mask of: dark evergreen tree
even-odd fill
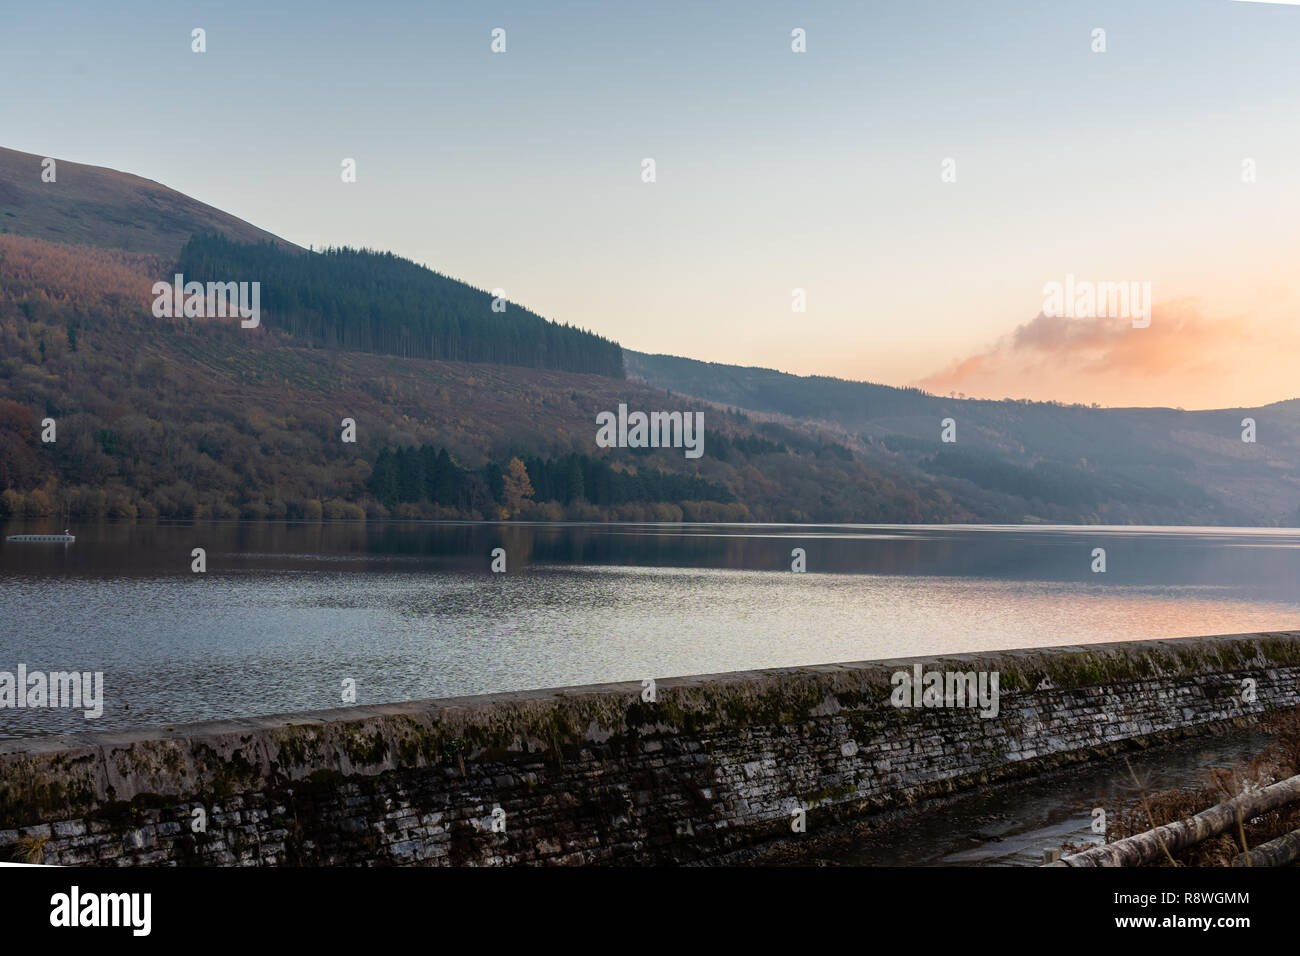
[[[549,321],[516,304],[507,303],[505,311],[493,311],[493,295],[394,255],[344,247],[315,252],[287,250],[271,243],[246,245],[218,235],[193,236],[181,251],[176,268],[189,281],[210,282],[259,281],[262,323],[316,346],[393,354],[407,357],[495,363],[624,377],[622,349],[617,343],[576,327]]]

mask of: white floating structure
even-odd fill
[[[17,542],[42,543],[58,543],[69,544],[75,542],[75,536],[71,535],[66,528],[64,534],[24,534],[10,535],[6,537],[6,541]]]

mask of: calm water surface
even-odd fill
[[[353,678],[361,704],[519,689],[780,666],[1008,648],[1300,628],[1300,532],[1271,530],[738,525],[213,524],[80,525],[73,546],[0,543],[0,669],[104,671],[105,711],[97,721],[62,710],[0,709],[0,737],[339,707],[341,680]],[[508,573],[490,574],[490,551],[506,548]],[[791,549],[806,549],[808,572],[791,573]],[[207,573],[189,570],[195,546],[207,549]],[[1106,548],[1107,573],[1090,571],[1096,547]],[[3,534],[56,530],[49,525],[10,525]]]

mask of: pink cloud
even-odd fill
[[[1195,396],[1205,394],[1207,384],[1223,385],[1228,380],[1273,369],[1284,349],[1293,355],[1298,343],[1294,326],[1231,317],[1212,320],[1204,316],[1190,299],[1156,304],[1149,327],[1135,329],[1128,318],[1062,318],[1040,314],[981,352],[961,358],[915,384],[942,395],[955,390],[988,398],[1017,397],[1071,401],[1099,401],[1105,404],[1139,403],[1202,406]]]

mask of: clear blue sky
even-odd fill
[[[526,304],[548,317],[589,327],[636,349],[906,384],[985,348],[1037,314],[1043,284],[1067,273],[1150,280],[1169,298],[1194,297],[1201,316],[1229,318],[1295,268],[1300,201],[1300,7],[1220,0],[615,3],[259,2],[48,2],[7,4],[0,36],[0,145],[128,171],[159,181],[301,244],[351,244],[389,249]],[[1260,182],[1246,189],[1239,180],[1243,157],[1257,160]],[[791,288],[807,288],[808,314],[790,313]],[[191,28],[207,29],[207,54],[190,53]],[[492,28],[507,29],[507,54],[489,52]],[[340,182],[342,158],[357,158],[358,183]],[[807,30],[808,53],[790,52],[790,29]],[[658,183],[640,182],[641,158],[657,160]],[[958,182],[940,183],[940,162],[956,158]],[[1106,29],[1107,53],[1090,52],[1093,28]]]

